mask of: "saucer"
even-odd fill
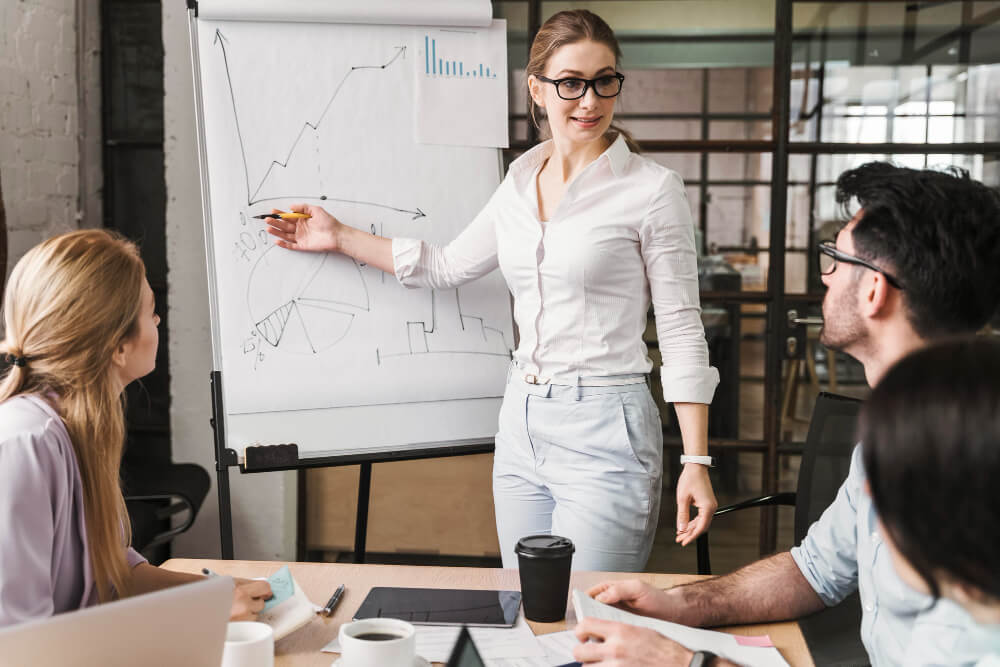
[[[431,663],[423,657],[419,656],[415,656],[415,658],[412,667],[431,667]],[[341,665],[341,659],[339,658],[331,664],[331,667],[337,667]]]

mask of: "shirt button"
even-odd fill
[[[868,603],[864,605],[865,612],[866,611],[871,613],[874,609],[874,605],[870,603]]]
[[[877,532],[873,531],[871,534],[871,539],[873,543],[877,543],[881,540]]]

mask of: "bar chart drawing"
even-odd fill
[[[452,57],[454,54],[446,48],[442,48],[440,54],[438,51],[437,38],[429,35],[424,35],[424,46],[425,76],[432,77],[446,77],[476,79],[497,79],[497,68],[481,62],[470,62]]]

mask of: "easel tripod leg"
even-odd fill
[[[355,536],[354,563],[365,563],[365,558],[367,525],[369,504],[372,466],[370,462],[360,464],[360,472]]]

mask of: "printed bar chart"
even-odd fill
[[[436,51],[436,39],[425,34],[424,52],[425,56],[425,75],[431,77],[479,78],[496,79],[496,70],[486,66],[482,63],[466,63],[458,60],[445,58],[443,53],[440,58]]]

